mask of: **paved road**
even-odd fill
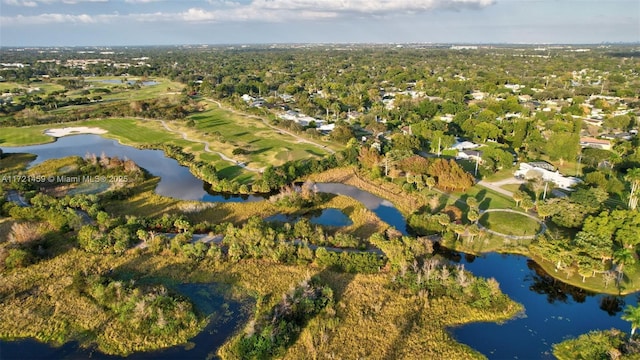
[[[501,186],[509,184],[522,184],[526,182],[520,179],[512,178],[506,179],[494,182],[482,181],[478,181],[478,185],[482,186],[497,192],[506,196],[510,198],[513,196],[513,192],[509,191],[505,189],[501,188]]]

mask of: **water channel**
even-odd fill
[[[466,268],[478,276],[495,278],[500,282],[502,291],[525,306],[524,314],[503,324],[487,323],[470,324],[450,330],[456,339],[476,349],[491,359],[542,359],[551,358],[551,344],[594,330],[616,328],[627,330],[630,324],[620,319],[622,308],[627,304],[638,304],[637,295],[619,297],[591,294],[553,279],[546,274],[532,261],[522,256],[490,254],[479,257],[454,253],[449,253],[451,259],[465,264]],[[132,159],[151,173],[162,178],[156,190],[159,194],[183,199],[207,201],[259,201],[261,197],[226,196],[206,193],[203,182],[194,177],[187,169],[157,150],[139,150],[96,135],[76,135],[59,139],[53,143],[25,147],[3,148],[4,152],[28,152],[38,155],[34,164],[48,159],[74,155],[83,156],[88,152]],[[342,184],[317,184],[319,191],[347,195],[358,200],[389,224],[406,233],[406,223],[400,212],[387,201],[359,189]],[[35,356],[31,358],[58,358],[63,355],[77,351],[77,344],[67,344],[60,348],[54,348],[28,339],[15,342],[0,341],[0,358],[7,358],[33,348],[48,356]],[[181,347],[176,347],[172,356],[191,356]],[[131,358],[147,358],[145,354],[137,354]],[[193,340],[198,348],[198,337]]]

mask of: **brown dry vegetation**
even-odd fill
[[[448,298],[426,299],[410,294],[401,294],[389,287],[389,275],[384,273],[369,275],[340,273],[314,268],[291,267],[260,262],[242,262],[226,270],[238,286],[258,295],[258,307],[263,310],[270,308],[280,299],[280,295],[309,274],[317,276],[334,290],[336,305],[310,321],[294,344],[286,352],[284,359],[324,359],[328,358],[345,359],[388,359],[392,358],[415,359],[426,359],[482,358],[481,354],[464,345],[455,342],[445,328],[477,321],[495,321],[506,320],[522,309],[520,305],[513,302],[508,312],[495,313],[460,304]],[[220,354],[223,358],[229,358],[229,350],[233,341],[238,341],[239,335],[221,349]],[[218,273],[210,279],[214,280],[223,274]]]
[[[317,182],[336,182],[354,186],[392,202],[399,211],[406,215],[411,214],[423,206],[427,205],[427,200],[423,198],[420,194],[409,195],[398,186],[396,184],[380,180],[374,180],[368,179],[361,175],[352,167],[331,169],[321,173],[310,175],[306,180]]]

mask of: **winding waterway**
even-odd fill
[[[7,152],[36,154],[37,158],[30,164],[33,166],[46,160],[71,156],[79,156],[83,157],[87,154],[95,154],[99,156],[103,153],[107,156],[111,157],[115,156],[132,160],[155,176],[159,176],[161,179],[155,191],[160,195],[187,200],[197,200],[211,202],[228,202],[261,201],[265,197],[250,195],[209,194],[205,189],[205,183],[191,174],[188,168],[180,165],[176,160],[166,157],[163,151],[157,150],[139,149],[121,144],[114,140],[104,138],[98,135],[74,135],[58,138],[55,142],[31,146],[13,147],[6,147],[2,150]]]
[[[551,358],[551,344],[594,330],[611,328],[628,329],[629,323],[620,320],[620,313],[625,304],[637,304],[637,295],[618,297],[590,294],[577,288],[566,285],[548,276],[532,261],[522,256],[490,254],[479,257],[453,253],[449,256],[455,261],[463,262],[466,268],[479,276],[496,278],[500,282],[502,291],[525,306],[524,315],[503,324],[487,323],[470,324],[450,330],[456,339],[476,349],[491,359],[539,359]],[[162,180],[155,191],[159,194],[182,199],[208,201],[258,201],[264,198],[254,197],[213,195],[206,192],[204,183],[192,175],[187,169],[157,150],[139,150],[96,135],[78,135],[58,139],[55,143],[2,149],[6,152],[28,152],[38,155],[35,164],[48,159],[74,155],[83,156],[88,152],[130,158]],[[354,187],[342,184],[317,184],[318,191],[345,195],[358,200],[389,224],[406,234],[406,223],[401,213],[388,201]],[[29,358],[57,358],[77,353],[77,344],[71,343],[57,349],[31,340],[23,340],[15,343],[0,341],[0,359],[24,352],[35,355]],[[182,347],[175,347],[169,357],[191,356]],[[133,358],[157,358],[158,353],[136,354]],[[209,341],[207,336],[202,340],[194,339],[197,349],[201,341]],[[30,349],[41,349],[34,353]],[[40,353],[49,355],[35,356]]]

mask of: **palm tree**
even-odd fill
[[[629,198],[628,207],[633,210],[637,208],[638,198],[636,193],[640,187],[640,168],[628,169],[625,179],[631,183],[631,190]]]
[[[635,259],[631,250],[627,248],[620,248],[614,252],[613,257],[614,262],[618,265],[619,281],[621,280],[624,274],[623,271],[623,267],[626,265],[630,265],[635,263]]]
[[[436,185],[436,181],[435,178],[431,177],[427,177],[425,181],[425,183],[429,189],[431,191],[434,186]]]
[[[460,224],[454,224],[452,228],[453,230],[457,235],[457,240],[459,240],[461,235],[465,234],[466,231],[466,227],[464,225]]]
[[[516,204],[516,207],[519,206],[520,201],[522,201],[525,197],[526,196],[524,192],[519,190],[515,192],[514,192],[512,196]]]
[[[550,205],[545,202],[540,202],[536,207],[537,212],[539,217],[541,217],[545,221],[547,217],[551,215],[553,210],[551,205]]]
[[[476,210],[470,209],[467,213],[467,217],[470,222],[475,224],[479,218],[480,216],[478,212]]]
[[[451,221],[447,214],[439,214],[435,216],[439,224],[442,226],[443,230],[443,233],[446,228],[451,222]]]
[[[633,306],[629,305],[625,308],[624,313],[621,317],[624,320],[631,322],[631,336],[632,338],[637,328],[640,327],[640,306]]]
[[[478,200],[474,197],[468,197],[466,200],[466,204],[468,205],[470,209],[477,209],[479,205]]]
[[[590,260],[586,262],[583,262],[579,263],[578,268],[578,273],[582,278],[582,282],[584,283],[586,279],[586,277],[590,277],[592,276],[594,267]]]
[[[470,237],[470,242],[473,242],[474,237],[480,234],[481,230],[480,229],[477,225],[471,225],[467,230]]]
[[[528,198],[523,199],[520,206],[527,212],[535,206],[535,205],[531,199],[527,197]]]

